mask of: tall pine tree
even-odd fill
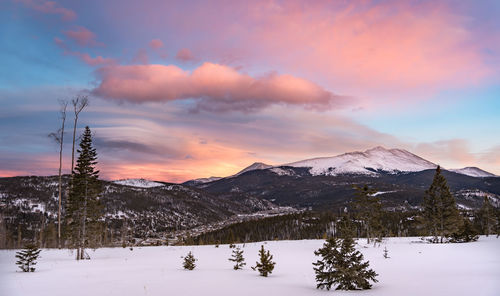
[[[88,258],[85,252],[85,248],[97,248],[95,236],[98,235],[99,218],[102,216],[102,207],[99,201],[98,197],[102,190],[101,183],[98,178],[100,172],[96,170],[97,160],[97,153],[92,144],[92,136],[91,131],[87,125],[83,134],[78,150],[79,156],[72,176],[70,190],[67,205],[67,223],[68,229],[67,234],[70,246],[70,248],[75,248],[77,251],[77,260]]]
[[[440,165],[438,166],[435,173],[432,184],[426,192],[423,201],[423,217],[425,225],[430,234],[434,237],[432,241],[442,243],[454,233],[457,232],[463,222],[456,205],[455,199],[451,193],[445,178],[441,173]]]
[[[375,194],[376,191],[369,188],[366,185],[360,188],[356,187],[357,193],[353,203],[353,208],[355,209],[357,218],[364,222],[363,223],[368,244],[370,243],[370,239],[376,237],[380,237],[382,234],[381,213],[382,215],[381,202],[380,200]]]

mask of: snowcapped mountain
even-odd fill
[[[163,186],[164,184],[157,182],[144,179],[140,178],[141,179],[125,179],[113,181],[112,182],[116,184],[143,188],[150,188]]]
[[[312,176],[360,175],[378,177],[380,173],[393,174],[419,172],[437,168],[436,164],[403,149],[387,149],[380,146],[362,152],[358,151],[346,153],[337,156],[313,158],[286,164],[274,166],[259,162],[256,162],[234,175],[226,177],[227,178],[234,178],[251,171],[262,170],[267,170],[277,175],[284,176],[294,176],[295,172],[289,168],[307,168]],[[448,170],[456,173],[473,177],[496,177],[495,175],[475,167],[467,167],[462,169]],[[220,180],[225,178],[212,177],[210,178],[204,178],[188,181],[184,184],[191,185],[202,184]]]
[[[466,168],[456,169],[452,169],[448,170],[457,173],[474,177],[495,177],[496,175],[480,169],[476,167],[464,167]]]
[[[389,173],[414,172],[430,169],[435,169],[437,165],[405,150],[397,149],[386,149],[379,146],[362,152],[351,152],[332,157],[315,158],[287,164],[283,166],[300,167],[309,167],[311,175],[329,175],[333,176],[343,174],[352,174],[377,175],[378,170]]]
[[[256,162],[251,165],[245,168],[233,176],[238,176],[249,171],[266,169],[271,168],[274,166],[263,163],[259,162]]]

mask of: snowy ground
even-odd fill
[[[132,252],[128,248],[102,249],[90,253],[92,260],[79,262],[73,260],[73,256],[68,250],[43,250],[35,273],[20,273],[15,265],[14,251],[0,250],[0,295],[10,296],[23,295],[75,296],[80,295],[219,295],[287,295],[382,295],[386,296],[399,295],[500,295],[500,239],[481,237],[478,242],[463,244],[428,244],[418,243],[418,238],[390,238],[379,247],[364,247],[365,240],[361,240],[359,248],[370,262],[371,266],[379,275],[379,283],[375,284],[372,290],[347,292],[316,290],[312,263],[315,258],[313,251],[323,244],[322,240],[266,242],[265,248],[271,250],[277,264],[274,273],[268,278],[261,277],[249,267],[255,263],[260,243],[247,244],[244,249],[247,263],[244,270],[234,271],[231,263],[227,259],[232,252],[227,245],[215,246],[153,247],[134,248]],[[191,250],[199,260],[197,269],[187,272],[181,268],[181,257]],[[390,260],[382,258],[384,244],[389,251]]]

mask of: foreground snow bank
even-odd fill
[[[288,296],[301,295],[394,295],[500,295],[500,239],[481,237],[478,242],[463,244],[420,244],[418,238],[390,238],[378,247],[364,246],[364,240],[360,240],[358,246],[372,267],[379,275],[379,283],[375,283],[372,290],[352,292],[326,291],[316,290],[312,263],[316,258],[312,252],[323,245],[323,240],[286,241],[266,242],[266,248],[272,253],[277,264],[273,274],[266,278],[261,277],[249,267],[255,264],[261,243],[248,244],[243,248],[247,265],[244,270],[234,271],[228,259],[232,251],[226,244],[217,248],[213,246],[153,247],[134,248],[133,252],[127,248],[101,249],[90,253],[92,260],[79,262],[73,261],[73,254],[66,250],[43,250],[35,273],[16,273],[14,251],[0,250],[0,295],[48,295],[52,296],[103,295],[239,295],[284,295]],[[182,270],[180,257],[185,255],[191,250],[198,260],[196,269],[192,271]],[[389,259],[383,259],[384,245],[389,251]]]

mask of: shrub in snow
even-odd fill
[[[34,272],[35,270],[36,261],[38,258],[41,251],[36,245],[32,244],[26,246],[23,250],[16,252],[16,256],[15,256],[18,260],[16,263],[23,272]]]
[[[196,266],[195,262],[198,260],[193,256],[193,255],[191,251],[190,251],[187,256],[184,257],[183,265],[184,269],[191,270],[193,270]]]
[[[243,251],[239,246],[232,251],[232,255],[231,258],[227,259],[230,261],[235,262],[235,265],[233,266],[234,270],[242,269],[244,265],[246,265],[245,261],[244,263]]]
[[[477,241],[479,236],[477,232],[468,218],[465,218],[462,224],[457,232],[452,234],[450,241],[451,242],[455,242],[459,243],[466,242],[470,242]]]
[[[268,250],[266,252],[263,245],[261,245],[261,249],[259,251],[260,262],[256,262],[256,266],[252,267],[253,270],[257,270],[260,274],[262,276],[267,277],[269,273],[270,274],[271,274],[273,270],[276,263],[272,261],[273,257]]]
[[[363,255],[355,249],[355,244],[353,239],[347,236],[343,239],[331,238],[327,239],[323,247],[314,252],[316,256],[321,256],[322,258],[313,264],[316,276],[317,288],[321,289],[325,288],[329,291],[334,284],[336,290],[347,290],[370,289],[371,285],[369,281],[378,282],[375,278],[378,274],[371,269],[368,269],[369,265],[368,261],[362,263]]]

